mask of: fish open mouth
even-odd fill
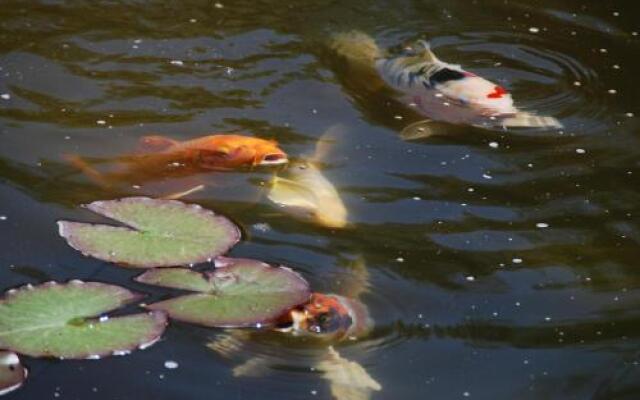
[[[274,153],[272,154],[268,154],[261,160],[260,165],[280,165],[288,163],[288,159],[286,155],[281,153]]]

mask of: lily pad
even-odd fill
[[[117,200],[97,201],[85,206],[91,211],[122,223],[128,226],[116,226],[65,221],[58,221],[60,235],[65,238],[70,246],[88,256],[128,266],[144,268],[173,266],[207,261],[225,252],[240,240],[240,230],[229,220],[197,205],[184,203],[174,200],[164,200],[141,197],[131,197]]]
[[[307,301],[311,295],[308,284],[300,275],[285,267],[273,267],[257,260],[243,259],[220,258],[216,260],[217,269],[201,273],[184,268],[169,268],[149,270],[136,278],[137,282],[197,292],[148,305],[149,309],[166,311],[171,318],[183,321],[211,327],[243,327],[259,325],[264,326],[272,324],[289,309]]]
[[[0,350],[0,395],[4,395],[17,389],[23,384],[27,377],[27,369],[23,367],[16,353],[9,351]]]
[[[102,314],[139,299],[141,296],[121,287],[97,282],[84,282],[75,280],[62,284],[50,282],[35,286],[28,285],[18,289],[9,290],[0,302],[0,346],[24,354],[35,357],[53,357],[79,359],[126,354],[136,348],[145,348],[158,340],[166,327],[167,321],[166,315],[161,312],[146,313],[110,318]]]

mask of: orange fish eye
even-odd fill
[[[487,98],[494,99],[498,99],[504,97],[502,96],[508,93],[505,89],[500,86],[495,86],[494,91],[488,94],[487,93]]]

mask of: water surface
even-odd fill
[[[640,222],[640,132],[637,72],[640,68],[639,6],[629,1],[518,0],[380,1],[240,1],[215,3],[211,1],[3,1],[0,8],[0,273],[2,289],[49,280],[85,279],[121,284],[159,299],[163,292],[131,281],[134,272],[82,257],[57,237],[55,221],[62,218],[84,220],[93,218],[77,206],[84,202],[127,195],[160,195],[205,179],[208,188],[187,198],[227,215],[243,227],[245,239],[230,254],[294,266],[320,291],[332,291],[353,260],[363,257],[371,276],[371,291],[363,297],[377,323],[370,337],[337,346],[343,356],[360,363],[384,386],[374,399],[635,399],[640,397],[638,346],[640,342]],[[177,399],[329,399],[329,388],[311,368],[324,349],[288,336],[256,338],[227,360],[203,346],[222,332],[174,322],[160,343],[131,355],[95,361],[26,360],[31,372],[26,386],[8,397],[19,399]],[[345,131],[325,161],[326,175],[338,187],[350,212],[348,230],[329,230],[293,219],[271,205],[263,194],[273,171],[218,173],[103,189],[67,165],[64,153],[107,158],[134,150],[140,137],[152,133],[186,139],[213,132],[243,132],[277,140],[293,158],[312,153],[318,137],[338,123]],[[368,33],[383,46],[396,46],[415,39],[430,39],[437,55],[509,88],[520,108],[560,118],[565,130],[533,133],[497,132],[451,125],[446,135],[417,142],[402,142],[397,133],[416,116],[390,99],[353,89],[326,49],[331,33],[355,29]],[[231,368],[245,359],[264,354],[277,356],[278,361],[263,378],[233,378]],[[164,369],[166,360],[178,361],[178,369]]]

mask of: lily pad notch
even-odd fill
[[[83,206],[93,212],[119,222],[125,226],[86,223],[58,220],[59,233],[70,246],[84,254],[101,260],[137,268],[147,268],[194,264],[208,261],[226,252],[240,240],[241,234],[237,226],[227,218],[195,204],[188,204],[174,200],[164,200],[145,197],[131,197],[120,199],[94,202]]]
[[[86,282],[74,280],[65,283],[49,282],[36,286],[29,285],[9,290],[0,301],[0,343],[3,348],[33,357],[53,357],[63,359],[97,359],[105,356],[129,354],[132,350],[146,348],[159,340],[168,323],[166,314],[160,311],[155,311],[115,317],[109,317],[104,314],[139,300],[141,296],[126,289],[118,286],[96,282]]]
[[[297,273],[286,267],[274,267],[260,261],[248,259],[238,259],[219,257],[216,261],[216,268],[202,273],[185,268],[174,268],[152,269],[138,276],[135,280],[142,283],[190,291],[191,293],[148,305],[147,309],[164,311],[173,319],[210,327],[263,327],[275,324],[280,317],[290,309],[308,301],[311,293],[308,283]]]

